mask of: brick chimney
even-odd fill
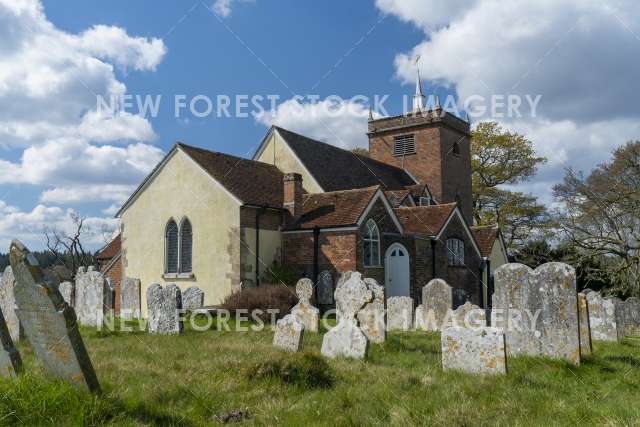
[[[297,173],[286,173],[283,178],[284,192],[283,207],[289,211],[294,220],[298,219],[302,214],[302,198],[303,194],[302,185],[302,176]]]

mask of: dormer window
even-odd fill
[[[422,206],[430,206],[431,204],[431,197],[429,196],[421,196],[419,199],[419,205]]]
[[[393,152],[394,156],[401,156],[414,154],[416,153],[415,142],[414,134],[407,134],[405,135],[401,135],[394,137],[394,143]]]

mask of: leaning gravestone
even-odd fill
[[[365,303],[372,300],[372,294],[358,272],[346,272],[341,277],[341,285],[337,287],[334,296],[337,308],[341,314],[337,325],[324,334],[321,351],[322,355],[332,358],[341,356],[360,359],[366,356],[368,341],[366,336],[358,326],[355,316]]]
[[[0,342],[3,346],[0,350],[0,376],[14,378],[22,370],[22,361],[19,353],[15,347],[3,316],[0,311]]]
[[[318,280],[318,286],[317,290],[318,302],[319,305],[330,305],[334,303],[333,296],[334,289],[333,288],[333,278],[331,272],[327,270],[325,270],[320,273]]]
[[[76,276],[76,284],[75,289],[76,293],[75,306],[78,321],[81,325],[99,327],[102,325],[109,310],[111,295],[111,288],[101,273],[96,271],[90,266],[85,273],[80,270]]]
[[[178,334],[182,332],[182,323],[180,320],[180,311],[182,307],[181,292],[179,288],[174,284],[167,284],[164,288],[158,283],[151,285],[147,290],[147,302],[149,321],[149,333],[154,334]]]
[[[140,318],[141,312],[141,283],[139,279],[131,278],[126,277],[121,283],[120,288],[120,295],[121,299],[120,306],[120,316],[125,319]]]
[[[592,291],[587,294],[587,301],[589,313],[589,321],[592,335],[592,339],[606,341],[617,341],[617,335],[616,312],[614,300],[604,298],[597,292]]]
[[[589,314],[587,300],[586,295],[582,293],[578,293],[578,311],[579,323],[580,343],[580,347],[581,355],[590,355],[592,351],[591,334],[589,320]]]
[[[640,336],[640,298],[632,297],[624,301],[621,305],[621,312],[622,324],[620,328],[622,336],[631,337],[636,337]]]
[[[300,350],[302,343],[304,329],[304,325],[296,319],[295,315],[289,314],[277,321],[273,341],[274,346],[290,352],[297,352]]]
[[[74,287],[72,283],[73,282],[65,281],[61,283],[60,284],[58,288],[63,298],[68,305],[72,307],[74,306],[74,301],[73,303],[74,295]]]
[[[370,341],[376,343],[381,343],[385,341],[386,335],[385,319],[384,300],[384,287],[378,284],[376,280],[372,278],[365,278],[364,281],[368,288],[373,293],[373,300],[365,305],[357,314],[357,318],[360,328]]]
[[[310,300],[313,294],[313,282],[307,278],[301,278],[296,285],[296,293],[299,301],[291,310],[291,314],[295,316],[298,321],[304,325],[305,330],[312,332],[318,332],[319,326],[319,309],[311,305]]]
[[[449,317],[453,304],[453,292],[451,287],[442,279],[432,279],[429,283],[422,288],[422,303],[416,308],[415,319],[415,328],[427,331],[440,331],[445,320]]]
[[[3,313],[7,328],[8,328],[11,338],[14,342],[18,342],[22,335],[22,329],[17,315],[15,311],[15,278],[11,266],[7,266],[0,280],[0,309]]]
[[[204,293],[199,287],[195,286],[191,286],[185,290],[182,294],[182,308],[189,311],[194,311],[202,308],[204,304]]]
[[[453,311],[451,318],[451,326],[461,328],[480,328],[486,326],[486,314],[484,310],[468,301]]]
[[[481,327],[476,329],[466,328],[444,328],[441,335],[442,361],[443,370],[459,370],[473,374],[507,374],[504,333],[501,328]]]
[[[494,274],[495,290],[493,298],[492,326],[504,328],[508,355],[538,355],[566,359],[575,364],[580,363],[580,352],[579,329],[575,271],[572,267],[561,263],[547,263],[533,270],[523,264],[506,264],[499,267]]]
[[[396,297],[392,297],[387,300],[387,330],[390,331],[396,330],[405,331],[411,330],[413,326],[413,299],[409,297],[397,296]]]
[[[24,329],[24,333],[34,350],[35,356],[43,365],[44,371],[50,376],[64,380],[89,391],[99,391],[99,384],[77,326],[74,310],[65,303],[57,288],[44,280],[42,271],[33,255],[18,241],[14,240],[11,245],[10,252],[11,265],[16,279],[15,295],[17,308],[17,314]]]

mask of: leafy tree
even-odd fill
[[[365,148],[360,147],[356,147],[351,150],[352,153],[366,157],[368,157],[370,156],[369,151]]]

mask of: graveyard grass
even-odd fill
[[[308,333],[304,338],[303,353],[288,354],[271,347],[272,333],[269,329],[259,332],[194,331],[187,328],[182,336],[151,336],[143,332],[101,332],[82,328],[82,334],[103,389],[102,395],[96,396],[76,391],[68,385],[45,379],[37,367],[32,351],[26,343],[19,343],[26,371],[17,381],[0,379],[0,424],[29,425],[53,424],[58,425],[175,425],[194,426],[237,421],[251,425],[407,425],[439,423],[449,425],[516,425],[583,424],[634,425],[640,423],[640,339],[626,339],[619,343],[596,342],[593,356],[585,358],[579,367],[566,363],[538,358],[510,358],[507,377],[476,377],[457,372],[443,372],[441,368],[439,334],[418,332],[389,334],[385,344],[371,345],[368,361],[328,360],[320,357],[322,334]]]

